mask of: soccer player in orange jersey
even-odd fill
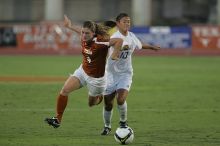
[[[79,68],[75,70],[75,71],[66,81],[57,98],[56,115],[55,117],[45,119],[45,122],[54,127],[54,128],[58,128],[60,125],[64,111],[66,107],[68,99],[68,95],[72,92],[84,86],[87,86],[89,91],[88,94],[88,105],[91,107],[100,104],[103,98],[103,93],[105,89],[106,84],[105,75],[105,67],[108,50],[109,46],[113,46],[116,48],[121,48],[122,44],[122,39],[110,39],[106,29],[102,26],[91,21],[85,21],[82,28],[72,24],[68,17],[64,16],[65,17],[64,22],[64,26],[78,33],[81,38],[81,42],[83,59],[82,63]]]

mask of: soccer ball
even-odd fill
[[[118,127],[120,128],[117,128],[116,133],[115,131],[114,137],[116,141],[117,142],[123,145],[126,145],[132,143],[134,138],[134,133],[132,129],[130,127],[122,128]]]

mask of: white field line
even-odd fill
[[[155,109],[149,108],[151,109],[146,108],[142,108],[144,109],[128,109],[129,112],[220,112],[220,109]],[[56,109],[48,108],[44,108],[46,109],[41,108],[37,109],[38,108],[0,108],[0,112],[54,112],[55,110]],[[92,110],[90,108],[86,109],[74,109],[68,108],[64,111],[74,111],[85,112],[90,111]],[[94,111],[98,111],[100,110],[93,108],[95,109],[92,109]],[[115,110],[117,110],[116,108]]]

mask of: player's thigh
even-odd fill
[[[76,77],[74,76],[70,76],[66,81],[61,91],[61,93],[65,94],[69,94],[71,92],[80,88],[81,86],[80,80]]]
[[[127,97],[130,90],[130,88],[132,84],[132,76],[126,75],[128,76],[125,76],[121,77],[117,85],[117,90],[116,88],[117,92],[117,103],[120,105],[124,103]]]

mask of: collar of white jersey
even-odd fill
[[[122,34],[119,30],[115,33],[119,33],[120,35],[124,37],[128,37],[130,35],[130,31],[127,31],[127,35]]]

